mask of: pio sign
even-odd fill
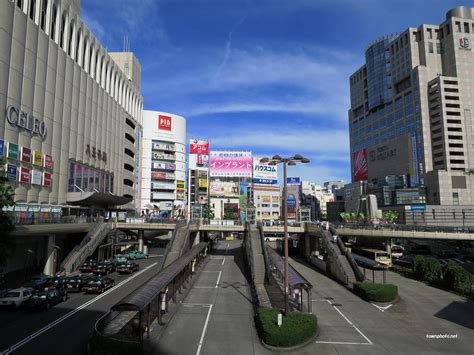
[[[161,130],[171,131],[172,129],[172,118],[169,116],[159,115],[158,118],[158,129]]]

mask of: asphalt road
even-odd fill
[[[238,241],[220,241],[213,253],[208,256],[209,260],[199,271],[191,288],[174,316],[162,331],[160,337],[153,339],[155,350],[162,354],[196,355],[203,354],[241,354],[245,355],[259,353],[266,350],[260,345],[255,329],[253,318],[253,308],[249,286],[245,278],[243,268],[243,259],[240,246],[242,242]]]
[[[387,272],[387,282],[395,284],[399,287],[400,301],[380,308],[362,300],[344,287],[302,263],[291,259],[290,264],[306,278],[314,287],[312,292],[313,312],[317,315],[320,333],[315,343],[297,352],[299,354],[383,354],[473,354],[474,350],[474,303],[454,294],[428,286],[418,281],[409,279],[392,272]],[[428,338],[429,335],[451,335],[454,338]],[[379,282],[383,276],[379,275]]]
[[[95,322],[115,304],[139,287],[160,271],[159,266],[162,262],[162,256],[137,261],[140,266],[139,271],[131,275],[119,275],[115,273],[108,275],[115,280],[116,286],[101,295],[88,295],[81,293],[70,293],[68,301],[60,303],[49,310],[33,312],[25,309],[11,310],[0,310],[0,354],[10,354],[60,354],[81,355],[86,354],[88,340],[94,328]],[[36,333],[36,337],[30,338]]]

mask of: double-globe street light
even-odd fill
[[[278,155],[274,156],[270,159],[266,157],[260,159],[260,163],[268,163],[268,165],[272,165],[283,164],[283,178],[284,182],[283,199],[283,206],[284,228],[284,305],[285,309],[284,310],[286,316],[289,312],[289,295],[288,272],[288,227],[287,204],[288,195],[287,190],[287,166],[295,166],[298,162],[303,163],[308,163],[311,161],[299,154],[295,155],[287,158],[283,158]]]

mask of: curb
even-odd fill
[[[302,343],[300,344],[289,347],[277,347],[266,344],[261,338],[261,341],[262,345],[269,350],[270,350],[278,352],[288,352],[298,350],[303,348],[314,342],[318,337],[320,333],[320,328],[318,325],[315,334],[309,338]]]

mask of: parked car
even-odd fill
[[[83,273],[90,273],[94,270],[92,269],[99,263],[96,261],[92,260],[84,263],[79,269],[80,272]]]
[[[31,296],[28,300],[24,302],[25,307],[32,309],[48,309],[57,304],[61,302],[66,301],[68,297],[66,289],[57,289],[51,288],[53,289],[47,289],[43,291],[38,292]]]
[[[22,288],[13,289],[7,292],[0,300],[0,306],[5,307],[18,307],[22,305],[22,303],[29,299],[33,295],[35,291],[33,288],[29,288],[21,287]]]
[[[116,268],[115,265],[110,262],[103,262],[94,267],[93,272],[96,275],[106,275],[110,273],[115,271]]]
[[[393,245],[391,248],[391,253],[392,259],[395,258],[400,258],[402,257],[404,252],[404,248],[400,245]]]
[[[136,251],[132,251],[126,254],[125,253],[125,257],[130,260],[143,259],[149,258],[148,257],[148,255],[142,252]]]
[[[45,287],[50,283],[51,279],[51,277],[44,275],[35,275],[37,276],[33,276],[30,280],[23,284],[23,287],[28,288],[33,288],[37,290],[44,290]]]
[[[62,277],[57,276],[55,277],[49,277],[44,288],[54,288],[58,289],[62,288],[66,288],[66,279]]]
[[[106,290],[113,287],[115,285],[115,281],[110,278],[106,277],[98,277],[96,276],[84,285],[82,289],[85,293],[102,293]]]
[[[116,265],[124,263],[125,263],[129,260],[123,255],[119,254],[117,255],[115,255],[113,259],[116,264]]]
[[[70,276],[66,281],[66,289],[70,292],[81,292],[84,285],[91,280],[92,280],[93,276],[92,274],[81,274],[74,276]]]
[[[119,265],[117,268],[117,272],[120,274],[128,273],[130,274],[136,271],[138,271],[139,267],[137,263],[133,262],[127,262],[127,263]]]

